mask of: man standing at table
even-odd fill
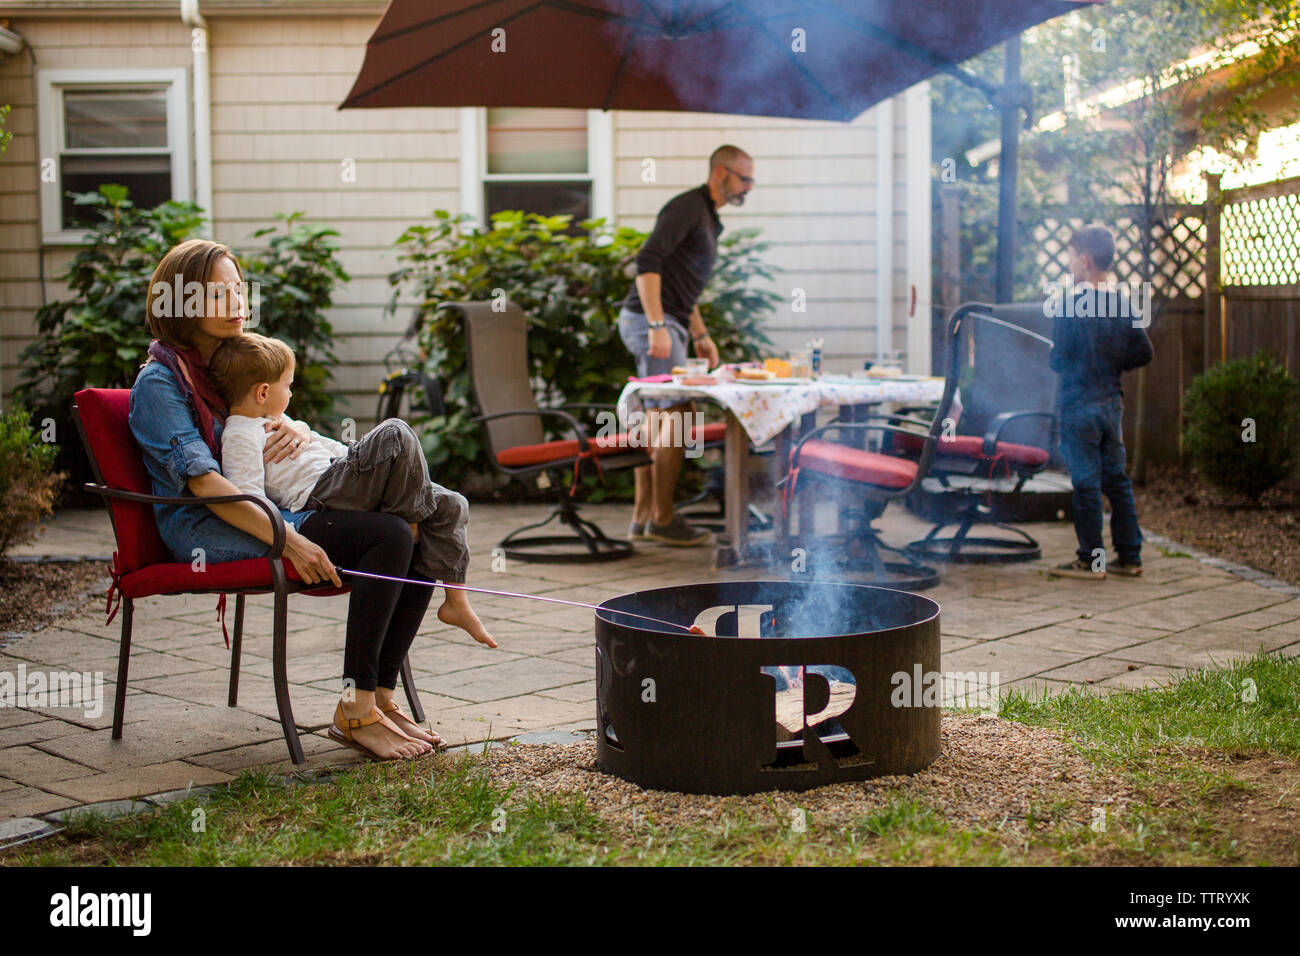
[[[638,377],[663,374],[686,361],[688,339],[696,356],[707,359],[710,369],[719,363],[718,349],[709,336],[696,304],[716,261],[717,238],[723,229],[717,210],[728,202],[740,206],[754,184],[752,158],[737,146],[723,145],[710,155],[707,182],[672,198],[659,212],[653,230],[636,256],[637,276],[619,315],[619,335],[635,357]],[[673,498],[685,451],[685,414],[693,411],[692,403],[671,404],[671,400],[644,400],[647,411],[652,464],[635,470],[635,505],[628,537],[687,547],[706,544],[710,533],[694,527],[673,511]],[[677,441],[672,441],[674,417],[678,419]]]

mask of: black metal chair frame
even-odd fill
[[[1002,412],[992,420],[983,438],[982,452],[986,457],[982,459],[936,456],[944,464],[931,466],[932,474],[942,485],[967,499],[956,520],[941,520],[922,538],[908,544],[905,550],[915,558],[946,561],[954,563],[1011,563],[1038,560],[1041,556],[1041,545],[1020,527],[993,519],[989,510],[980,500],[986,494],[1012,494],[1020,492],[1027,480],[1042,470],[1008,463],[1006,467],[1016,475],[1014,486],[1004,491],[994,489],[991,484],[999,480],[995,475],[979,475],[981,468],[990,465],[1002,430],[1007,423],[1018,418],[1043,417],[1055,423],[1056,417],[1053,413],[1041,411]],[[955,488],[950,480],[955,475],[967,475],[990,483],[988,490],[978,490],[971,486]],[[978,524],[1002,530],[1016,537],[971,536],[969,532]],[[948,527],[957,528],[950,536],[941,534]]]
[[[1012,421],[1029,418],[1045,418],[1051,423],[1050,447],[1054,445],[1058,422],[1055,413],[1038,410],[1020,410],[1000,413],[989,422],[984,434],[981,450],[983,458],[937,455],[931,465],[932,476],[944,487],[951,488],[967,500],[956,519],[939,520],[923,538],[909,543],[904,550],[912,559],[945,561],[953,563],[1012,563],[1039,560],[1042,546],[1022,528],[993,519],[989,508],[980,503],[985,494],[1014,494],[1020,492],[1027,480],[1041,471],[1042,467],[1025,467],[1007,461],[1008,480],[1012,471],[1018,476],[1013,487],[1004,491],[994,489],[993,484],[998,479],[991,473],[1003,429]],[[975,310],[972,317],[1037,339],[1041,337],[1018,326]],[[1015,537],[971,536],[969,532],[978,524],[1004,531]],[[949,479],[958,475],[971,477],[987,483],[981,491],[971,484],[955,489]],[[957,528],[951,535],[941,534],[948,527]],[[988,469],[990,474],[980,475],[981,469]],[[981,306],[992,311],[993,306]]]
[[[513,417],[530,416],[540,419],[555,418],[564,423],[577,441],[579,451],[577,455],[540,463],[515,467],[501,464],[496,456],[491,430],[487,429],[489,450],[495,467],[508,476],[521,478],[546,473],[551,482],[559,487],[557,504],[546,518],[514,530],[498,543],[506,557],[540,563],[569,563],[614,560],[630,556],[633,552],[632,542],[608,538],[600,528],[580,515],[574,496],[578,479],[594,467],[597,474],[650,465],[650,456],[640,449],[598,456],[593,455],[586,429],[568,410],[573,409],[617,410],[615,405],[603,403],[568,403],[557,408],[516,409],[474,416],[471,420],[482,423]],[[474,374],[475,351],[470,326],[472,321],[471,308],[492,308],[489,302],[456,302],[441,305],[459,313],[466,335],[467,370],[477,406],[482,407]],[[572,529],[573,534],[553,535],[525,535],[556,520]],[[540,549],[578,545],[583,549],[559,552]],[[507,302],[507,309],[520,307]],[[549,477],[554,471],[559,479]]]

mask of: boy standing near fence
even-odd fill
[[[1116,250],[1113,236],[1106,227],[1091,225],[1077,231],[1068,243],[1070,271],[1075,287],[1071,310],[1056,309],[1049,366],[1059,374],[1058,407],[1062,454],[1071,474],[1073,515],[1078,545],[1077,558],[1050,570],[1050,576],[1103,581],[1109,573],[1132,577],[1142,575],[1141,549],[1142,539],[1122,439],[1122,373],[1149,364],[1154,352],[1145,328],[1148,318],[1135,314],[1130,296],[1116,293],[1108,272]],[[1107,566],[1104,544],[1102,494],[1109,500],[1112,512],[1111,531],[1117,558]]]

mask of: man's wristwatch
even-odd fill
[[[666,321],[661,321],[657,323],[651,322],[647,322],[648,326],[651,330],[660,329],[666,328]]]
[[[709,333],[706,331],[697,336],[693,336],[691,340],[693,344],[696,343],[702,339],[709,337]]]

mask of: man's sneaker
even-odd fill
[[[664,527],[651,521],[646,524],[643,538],[679,547],[690,547],[704,545],[710,538],[710,532],[693,527],[680,515],[675,515],[672,522]]]
[[[1118,575],[1130,577],[1137,577],[1143,575],[1143,566],[1139,563],[1130,563],[1122,562],[1117,560],[1107,565],[1107,570],[1111,573]]]
[[[1065,577],[1085,580],[1102,581],[1106,580],[1106,571],[1094,571],[1090,563],[1077,558],[1073,561],[1051,568],[1048,573],[1050,577]]]
[[[628,539],[631,540],[644,538],[646,528],[645,524],[633,521],[629,523],[628,535]]]

